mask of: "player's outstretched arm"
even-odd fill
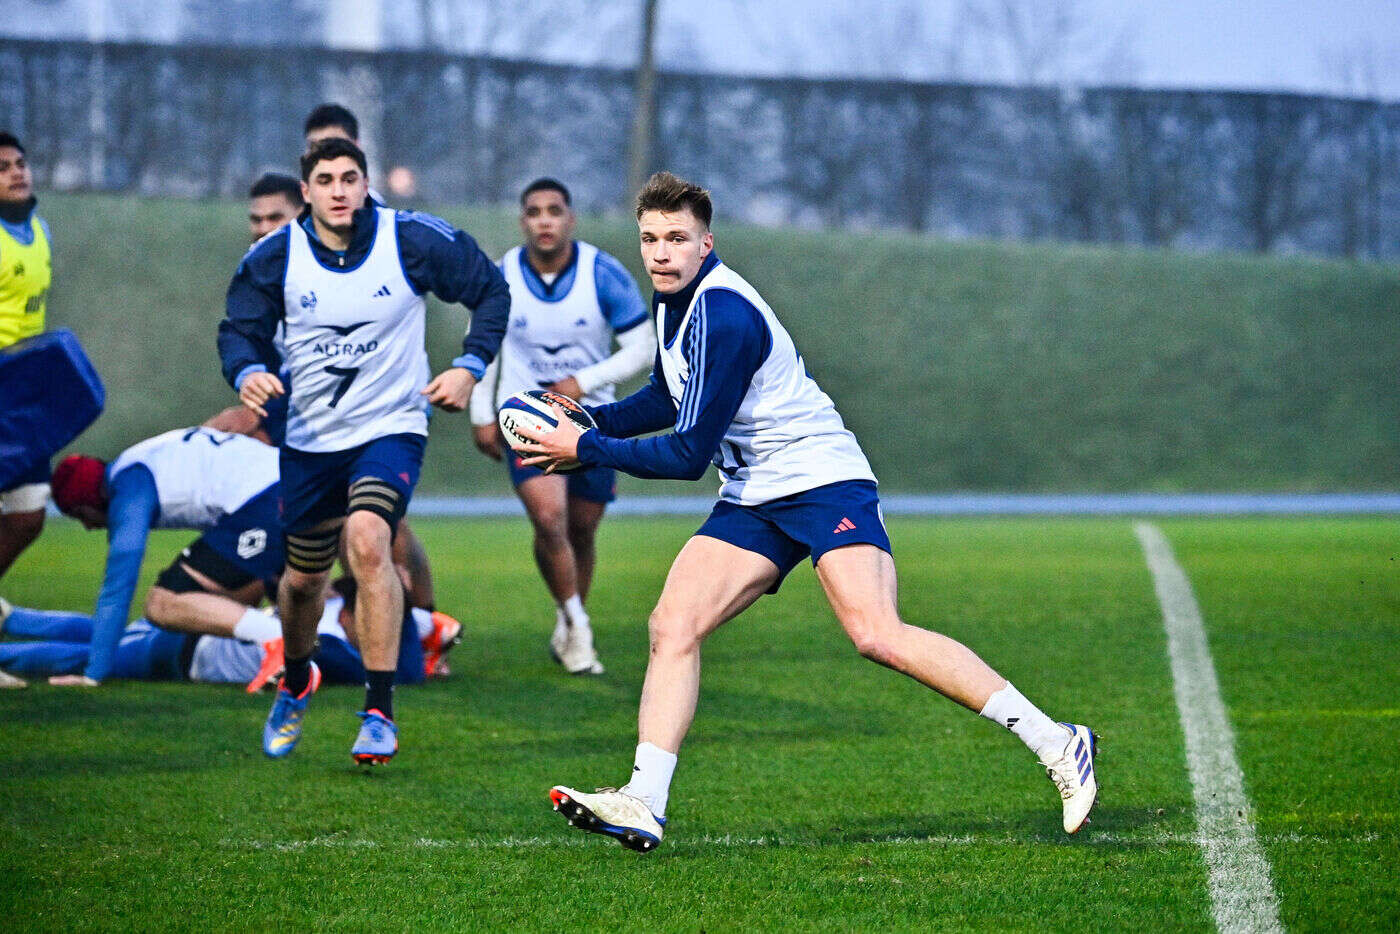
[[[659,355],[654,355],[653,371],[650,380],[634,393],[616,402],[594,407],[586,407],[602,433],[615,438],[629,438],[674,426],[676,415],[676,408],[665,386]]]
[[[146,466],[134,465],[122,471],[112,480],[112,497],[108,507],[108,528],[109,544],[103,583],[96,604],[90,656],[83,676],[94,682],[100,682],[110,674],[114,665],[117,648],[128,621],[149,530],[158,509],[158,498],[154,479]],[[68,682],[75,685],[84,683],[70,678]]]
[[[624,439],[610,437],[599,431],[588,431],[576,440],[576,458],[585,466],[608,466],[645,479],[699,479],[704,473],[744,399],[754,375],[771,348],[771,336],[759,312],[735,293],[724,291],[697,308],[686,336],[685,354],[691,373],[675,417],[673,432],[655,437]]]
[[[509,289],[501,272],[470,236],[435,216],[414,212],[400,212],[397,216],[400,256],[406,278],[418,294],[430,291],[444,301],[461,303],[473,311],[471,325],[463,340],[461,355],[452,361],[454,366],[468,370],[475,380],[480,379],[486,367],[498,353],[507,328],[510,306]]]

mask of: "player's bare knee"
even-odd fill
[[[381,570],[391,563],[391,526],[378,514],[363,510],[350,513],[345,524],[345,541],[347,557],[353,571],[358,575]]]
[[[652,653],[682,654],[699,647],[698,628],[695,620],[684,614],[657,607],[652,613],[649,619],[649,630]]]
[[[567,530],[562,513],[558,513],[549,521],[534,521],[534,527],[535,541],[551,550],[562,549],[570,544]]]
[[[147,594],[144,606],[144,614],[149,621],[158,625],[165,619],[169,618],[171,614],[171,602],[176,595],[164,587],[152,586]]]
[[[308,572],[289,567],[284,573],[281,580],[281,590],[295,602],[306,602],[315,599],[321,592],[325,586],[326,574],[318,572]]]
[[[881,664],[889,664],[894,660],[895,652],[894,628],[898,625],[898,620],[891,621],[883,614],[857,614],[842,620],[846,633],[861,656]]]

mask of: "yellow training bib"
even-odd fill
[[[4,226],[0,224],[0,347],[6,347],[21,339],[42,333],[45,327],[46,302],[52,276],[50,245],[43,226],[35,214],[28,221],[34,234],[32,243],[26,245],[19,242]]]

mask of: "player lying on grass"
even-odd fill
[[[1054,722],[969,649],[951,638],[902,622],[897,611],[896,572],[876,493],[875,478],[856,440],[810,375],[790,337],[758,292],[714,254],[709,193],[668,173],[658,173],[645,186],[636,203],[642,258],[656,290],[653,303],[660,348],[650,383],[624,400],[590,410],[599,428],[581,434],[556,406],[559,427],[546,434],[523,429],[536,443],[519,448],[530,464],[609,466],[645,478],[699,479],[712,462],[722,477],[719,503],[675,559],[649,623],[651,650],[639,710],[639,743],[628,784],[588,794],[556,785],[549,796],[575,827],[616,837],[627,847],[646,852],[661,842],[669,789],[680,746],[693,720],[698,695],[701,645],[709,634],[779,586],[787,573],[809,555],[836,617],[862,656],[901,672],[1015,733],[1038,757],[1062,796],[1063,826],[1069,834],[1081,829],[1095,800],[1094,735],[1087,727]],[[673,431],[656,437],[633,437],[667,428]]]
[[[127,449],[109,465],[95,458],[74,454],[58,464],[51,481],[55,503],[61,511],[80,520],[88,529],[107,528],[108,548],[104,578],[91,621],[91,652],[82,672],[52,679],[57,685],[94,686],[113,674],[116,650],[126,626],[151,528],[191,528],[204,533],[160,573],[145,600],[145,617],[160,627],[190,633],[234,637],[260,643],[278,634],[266,615],[253,609],[276,578],[282,562],[276,451],[252,439],[202,428],[169,431]],[[10,635],[34,634],[26,626],[43,626],[43,611],[27,610],[11,614]]]
[[[252,692],[274,683],[284,664],[279,620],[263,613],[271,638],[261,642],[226,637],[175,632],[157,627],[146,619],[137,619],[124,630],[114,655],[111,677],[146,680],[186,680],[209,683],[241,683]],[[13,635],[10,623],[30,640],[0,642],[0,668],[32,677],[72,675],[82,672],[90,660],[93,618],[82,614],[42,613],[11,607],[0,599],[0,634]],[[356,590],[352,577],[335,581],[318,626],[317,663],[327,683],[363,684],[365,673],[352,621]],[[447,675],[446,655],[460,638],[461,624],[445,614],[413,609],[405,613],[396,681],[400,684],[417,684],[430,677]]]
[[[264,725],[263,749],[277,758],[293,751],[318,677],[312,656],[325,585],[343,539],[351,570],[361,589],[355,614],[367,671],[365,710],[350,755],[361,764],[383,764],[398,752],[398,728],[392,713],[393,668],[397,657],[403,592],[392,566],[392,543],[419,476],[427,439],[430,404],[451,412],[465,409],[474,385],[499,348],[509,314],[509,291],[500,273],[470,237],[433,215],[386,210],[367,198],[367,165],[363,152],[347,139],[331,138],[316,143],[300,160],[306,210],[296,220],[261,240],[245,255],[230,284],[217,339],[224,375],[247,407],[265,417],[268,400],[289,395],[286,435],[279,450],[286,562],[277,593],[286,651],[286,677]],[[452,365],[432,378],[424,344],[426,291],[447,302],[459,302],[473,311],[471,326]],[[275,347],[281,330],[285,355]]]

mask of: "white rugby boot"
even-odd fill
[[[552,657],[563,666],[568,673],[598,675],[603,674],[605,670],[600,661],[594,648],[591,628],[559,622],[556,626],[550,641]]]
[[[609,788],[602,788],[593,793],[585,793],[563,786],[554,786],[549,793],[554,810],[563,814],[572,826],[585,831],[614,837],[622,846],[644,854],[656,848],[662,840],[665,818],[656,817],[644,801],[625,792]]]
[[[1095,803],[1098,791],[1094,766],[1097,738],[1087,726],[1061,723],[1069,735],[1065,745],[1059,753],[1042,761],[1049,777],[1055,784],[1062,798],[1064,831],[1073,835],[1088,821],[1090,812]]]
[[[28,687],[28,682],[23,679],[13,675],[0,668],[0,689],[22,689]]]

